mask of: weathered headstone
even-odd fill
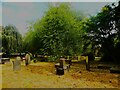
[[[59,64],[60,65],[56,67],[56,74],[59,75],[64,75],[64,70],[65,58],[60,58]]]
[[[65,63],[65,58],[60,58],[59,64],[60,62],[60,67],[63,68],[63,66]]]
[[[64,69],[64,70],[68,70],[69,72],[70,64],[66,63],[66,61],[68,61],[64,58],[60,58],[60,67]],[[70,63],[72,62],[68,62]],[[69,61],[71,60],[68,60]]]
[[[13,62],[13,69],[14,71],[22,69],[21,68],[21,58],[20,57],[16,57],[16,60],[11,62]]]
[[[26,66],[30,64],[30,55],[28,54],[26,54],[25,59],[25,64]]]
[[[64,75],[64,69],[60,67],[59,67],[57,68],[56,69],[56,74],[59,75]]]

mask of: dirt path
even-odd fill
[[[85,70],[85,65],[79,64],[73,64],[71,67],[69,72],[65,71],[65,75],[60,76],[56,75],[55,76],[55,72],[54,63],[43,62],[39,62],[37,63],[33,63],[27,67],[23,65],[21,66],[21,70],[19,71],[13,71],[12,68],[12,64],[10,63],[4,64],[6,65],[0,65],[1,66],[2,66],[2,87],[5,88],[118,88],[118,74],[112,74],[108,72],[110,71],[104,70],[98,70],[96,69],[89,72]]]

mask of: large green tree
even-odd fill
[[[29,27],[30,31],[28,33],[25,37],[25,42],[29,41],[30,42],[29,45],[32,46],[31,49],[34,48],[34,50],[35,50],[41,54],[48,55],[58,56],[71,55],[80,54],[82,50],[82,41],[81,36],[82,38],[81,24],[80,22],[83,18],[80,17],[75,15],[71,9],[69,5],[65,4],[60,4],[56,6],[51,6],[49,9],[41,19],[37,21],[32,25]]]
[[[16,27],[12,25],[7,25],[9,26],[2,27],[2,51],[5,52],[11,53],[14,52],[20,52],[22,48],[22,36],[18,31]]]
[[[120,9],[119,10],[120,4],[117,5],[119,6],[115,6],[114,4],[111,5],[107,5],[102,8],[101,12],[100,12],[95,16],[90,17],[90,18],[85,21],[84,22],[83,28],[84,28],[87,33],[85,37],[85,38],[88,42],[87,41],[86,47],[91,44],[91,50],[95,50],[96,46],[97,47],[101,48],[99,49],[102,54],[102,60],[107,61],[117,61],[118,55],[116,52],[117,50],[117,53],[120,49],[119,48],[120,43],[119,45],[120,38],[119,40],[119,25],[118,23],[120,19],[119,20],[120,13],[118,13]],[[117,55],[117,59],[116,57]]]

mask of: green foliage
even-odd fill
[[[112,6],[108,5],[107,5],[102,8],[101,12],[100,12],[95,16],[93,16],[83,22],[84,23],[83,27],[87,34],[85,34],[84,38],[87,42],[86,45],[85,49],[86,48],[90,45],[92,45],[91,47],[91,51],[95,52],[96,48],[100,48],[99,50],[102,54],[103,58],[102,59],[106,61],[117,61],[116,54],[117,54],[116,51],[116,45],[119,44],[120,41],[119,36],[119,30],[120,32],[118,25],[118,20],[120,20],[120,16],[119,18],[120,12],[119,14],[115,14],[118,12],[118,7],[119,9],[120,5],[116,6],[114,5]],[[115,18],[118,17],[117,19]]]
[[[56,56],[50,56],[47,58],[49,62],[53,62],[58,61],[58,57]]]
[[[58,57],[66,55],[71,55],[80,54],[82,49],[82,38],[81,40],[82,35],[80,27],[80,22],[79,24],[75,14],[74,15],[69,6],[70,5],[62,4],[61,4],[57,6],[51,6],[49,10],[47,11],[42,19],[37,21],[32,25],[31,24],[30,29],[31,29],[25,37],[24,42],[26,43],[28,42],[31,48],[30,49],[33,47],[36,48],[35,53],[37,53],[45,55],[53,55],[53,57],[57,56]],[[81,19],[82,21],[82,18]]]
[[[15,26],[9,25],[5,27],[2,27],[2,51],[5,52],[11,53],[14,52],[20,52],[22,49],[22,38],[21,34],[20,34]]]
[[[85,18],[84,14],[80,12],[74,11],[70,8],[70,5],[64,3],[60,4],[58,3],[54,6],[52,5],[42,18],[34,23],[30,24],[28,33],[23,37],[23,41],[22,42],[22,37],[17,30],[16,27],[10,25],[5,27],[2,27],[3,33],[2,31],[2,35],[0,35],[0,39],[3,43],[2,42],[3,47],[0,48],[4,51],[14,52],[23,51],[28,51],[32,53],[33,54],[39,54],[43,55],[52,56],[47,58],[51,61],[57,60],[60,56],[65,56],[69,55],[70,56],[79,55],[82,53],[90,53],[95,54],[97,50],[99,55],[100,57],[101,55],[103,60],[116,61],[118,57],[119,59],[120,57],[119,55],[120,51],[120,3],[119,1],[117,6],[113,5],[115,4],[109,5],[107,5],[102,8],[101,11],[94,16],[88,17],[90,18]]]

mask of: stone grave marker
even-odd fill
[[[60,66],[62,69],[65,63],[65,59],[64,58],[60,58],[59,64],[60,62]]]
[[[25,57],[26,61],[25,59],[25,64],[26,66],[30,64],[30,55],[28,54],[27,53]]]
[[[17,56],[15,61],[11,61],[13,62],[13,69],[14,71],[21,70],[21,58],[18,56]]]

